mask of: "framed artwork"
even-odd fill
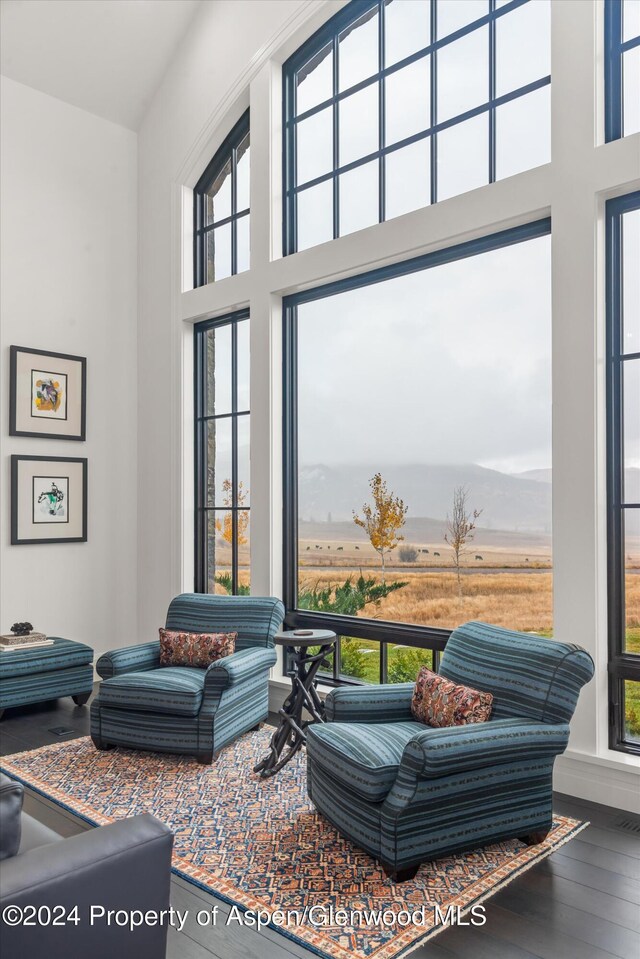
[[[10,435],[85,441],[86,431],[86,358],[82,357],[20,347],[10,346]]]
[[[11,545],[71,542],[85,542],[87,538],[87,458],[80,458],[11,455]]]

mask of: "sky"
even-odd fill
[[[551,467],[551,290],[550,237],[546,236],[300,306],[298,311],[299,455],[300,465],[339,464],[472,463],[508,472]]]

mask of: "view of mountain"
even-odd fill
[[[488,529],[549,533],[551,528],[551,470],[530,470],[535,476],[507,474],[475,465],[432,465],[416,464],[380,466],[355,465],[327,466],[319,464],[301,467],[299,474],[299,515],[301,520],[312,522],[339,522],[351,519],[353,510],[358,510],[369,498],[369,479],[379,468],[392,491],[402,498],[408,507],[407,522],[419,517],[431,517],[440,521],[450,511],[455,487],[462,485],[468,489],[470,509],[483,510],[478,525]],[[537,475],[549,473],[549,479],[543,479]]]

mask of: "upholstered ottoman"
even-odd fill
[[[93,649],[87,645],[62,638],[52,637],[54,641],[53,645],[19,651],[0,651],[0,719],[5,708],[70,696],[79,707],[87,703],[93,687]]]

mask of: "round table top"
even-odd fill
[[[336,638],[335,632],[323,629],[316,629],[312,630],[288,630],[277,633],[274,640],[276,645],[285,646],[304,647],[329,644],[335,642]],[[299,635],[302,631],[303,635]]]

